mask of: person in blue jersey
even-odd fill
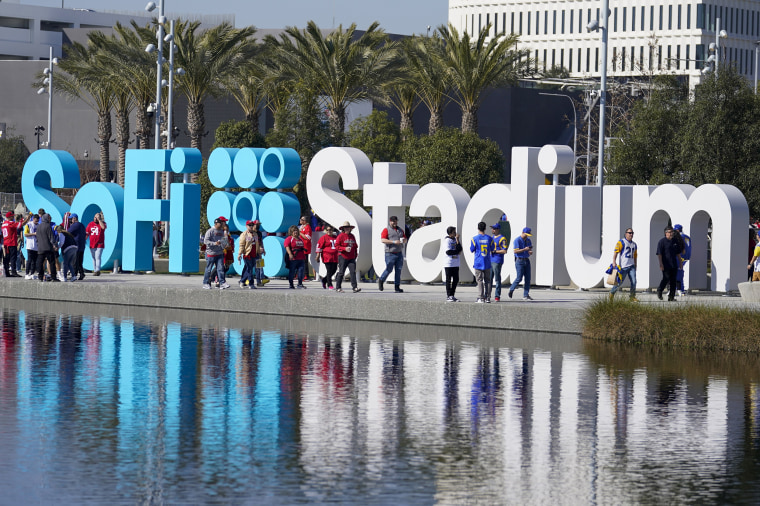
[[[521,281],[524,281],[523,286],[523,300],[528,301],[533,300],[529,293],[531,280],[531,268],[530,257],[533,253],[533,247],[530,237],[532,237],[531,228],[525,227],[522,231],[521,235],[516,238],[513,243],[513,252],[515,256],[516,276],[512,284],[508,293],[509,298],[513,298],[513,293]]]
[[[630,301],[635,302],[639,302],[635,296],[636,288],[637,250],[637,246],[633,239],[634,231],[629,227],[622,238],[618,241],[615,246],[612,263],[617,266],[617,268],[620,273],[619,282],[612,287],[609,297],[611,301],[615,294],[627,277],[630,279]]]
[[[475,253],[473,268],[474,267],[478,290],[478,297],[476,301],[478,303],[490,302],[490,280],[491,258],[494,248],[493,238],[485,233],[486,227],[485,221],[478,224],[478,234],[472,238],[470,250]]]
[[[502,285],[501,274],[504,260],[504,256],[507,252],[508,246],[507,239],[502,235],[500,229],[500,224],[498,223],[491,226],[493,235],[494,251],[491,257],[491,285],[494,289],[494,300],[499,303],[500,299]],[[491,294],[489,289],[487,300],[488,302]]]
[[[683,249],[679,256],[679,264],[677,276],[677,289],[680,296],[685,296],[686,292],[684,280],[684,268],[691,255],[691,237],[684,233],[682,225],[677,224],[673,226],[676,235],[680,236]]]

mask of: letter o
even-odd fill
[[[247,221],[256,219],[258,211],[259,203],[263,197],[262,194],[251,192],[240,192],[236,197],[232,206],[231,222],[233,221],[237,230],[245,230]]]
[[[214,221],[217,217],[228,217],[232,216],[232,210],[237,194],[231,192],[217,191],[212,194],[208,201],[206,211],[208,224],[213,227]],[[236,226],[234,221],[229,222],[230,230],[239,230]]]
[[[175,148],[172,152],[170,158],[170,165],[173,173],[181,174],[197,173],[200,169],[202,164],[202,156],[200,150],[193,148]]]
[[[272,192],[266,192],[260,201],[258,214],[263,229],[269,233],[286,232],[290,225],[298,223],[301,209],[300,204],[296,196],[292,193]]]
[[[285,238],[274,236],[268,236],[263,239],[263,245],[266,252],[265,261],[264,274],[269,277],[275,277],[284,275],[288,272],[285,266],[284,257],[285,253],[284,242]]]
[[[300,179],[302,167],[300,157],[296,151],[290,148],[268,148],[261,156],[259,163],[260,177],[262,182],[267,188],[276,189],[292,188],[297,184]]]
[[[216,148],[211,154],[208,161],[208,174],[209,180],[214,187],[219,188],[226,188],[236,186],[233,171],[233,165],[235,157],[239,149],[235,148]]]
[[[259,160],[267,150],[264,148],[241,148],[235,156],[233,166],[233,170],[234,178],[238,186],[244,188],[260,188],[264,186],[260,175],[259,164]]]

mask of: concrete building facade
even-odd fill
[[[760,38],[760,2],[747,0],[690,1],[686,0],[647,0],[635,2],[625,0],[610,4],[608,31],[608,77],[633,77],[653,73],[670,73],[688,78],[691,88],[699,82],[711,42],[715,42],[716,24],[720,18],[720,30],[726,30],[728,37],[720,41],[721,63],[734,65],[742,75],[752,80],[755,72],[756,43]],[[570,71],[571,78],[600,77],[600,33],[586,31],[590,21],[600,19],[601,2],[586,0],[553,1],[543,0],[494,1],[472,0],[449,0],[449,21],[458,31],[476,35],[481,28],[491,24],[491,36],[515,33],[520,35],[520,47],[528,48],[540,71],[559,65]]]

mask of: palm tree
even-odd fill
[[[110,158],[109,145],[112,133],[111,114],[114,97],[114,82],[109,78],[107,70],[97,58],[97,48],[90,43],[86,46],[80,43],[75,42],[66,47],[66,57],[60,61],[59,66],[62,71],[54,82],[54,86],[61,92],[69,97],[81,100],[97,112],[97,141],[100,147],[100,159],[99,176],[101,182],[109,181],[109,172]]]
[[[413,118],[413,114],[420,103],[416,90],[418,85],[409,69],[410,67],[408,54],[410,45],[414,39],[408,38],[402,40],[400,55],[399,55],[401,67],[404,71],[399,77],[397,81],[386,86],[389,103],[400,113],[400,129],[402,133],[414,130]]]
[[[130,122],[129,117],[135,106],[135,98],[130,90],[131,78],[125,71],[135,63],[125,59],[125,41],[114,34],[107,36],[101,32],[96,31],[89,34],[89,40],[93,47],[97,48],[97,58],[101,66],[113,82],[113,104],[115,112],[116,122],[117,168],[117,183],[123,186],[125,179],[125,155],[130,142]]]
[[[231,75],[225,79],[223,84],[225,88],[239,104],[243,110],[244,114],[254,133],[259,133],[259,121],[261,108],[267,101],[266,88],[267,69],[258,55],[244,63],[239,72]]]
[[[530,67],[529,53],[527,49],[517,50],[518,35],[514,34],[489,39],[490,24],[481,30],[476,40],[472,41],[466,31],[460,36],[452,24],[437,28],[445,44],[442,63],[448,71],[449,78],[454,92],[452,98],[460,107],[462,112],[461,132],[478,132],[477,113],[486,88],[516,83],[518,78],[527,72]]]
[[[431,136],[443,126],[443,111],[449,101],[448,94],[450,87],[450,80],[447,68],[443,64],[445,50],[442,39],[434,34],[434,36],[421,38],[417,37],[410,39],[405,46],[406,57],[409,64],[411,78],[416,85],[416,93],[428,109],[430,113],[428,132]]]
[[[303,31],[289,26],[278,42],[284,62],[285,78],[294,82],[303,81],[326,100],[333,144],[342,145],[344,136],[346,108],[349,104],[368,99],[384,100],[383,85],[397,80],[399,65],[397,44],[389,40],[376,21],[364,32],[358,35],[354,23],[345,32],[341,26],[326,35],[311,20]]]
[[[202,149],[202,138],[206,135],[204,101],[209,96],[219,96],[223,91],[221,83],[229,76],[238,72],[249,56],[253,42],[250,37],[256,32],[253,27],[237,29],[226,23],[197,33],[200,22],[180,22],[175,25],[175,41],[177,48],[174,64],[184,69],[186,73],[178,83],[178,90],[188,99],[188,109],[187,116],[191,147]],[[193,174],[193,181],[197,180],[197,174]]]

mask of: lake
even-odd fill
[[[4,301],[0,303],[0,504],[102,504],[106,503],[231,504],[355,503],[374,504],[513,504],[760,503],[760,361],[754,356],[661,351],[584,342],[579,337],[414,326],[398,322],[386,325],[299,318],[228,317],[220,313],[117,309],[100,306]]]

